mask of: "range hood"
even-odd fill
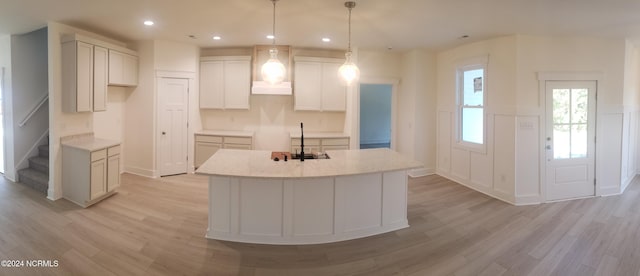
[[[282,45],[278,45],[274,46],[279,50],[278,58],[285,67],[287,71],[287,75],[285,79],[282,83],[273,85],[262,80],[259,71],[263,64],[270,58],[269,53],[269,49],[273,48],[273,45],[257,45],[254,47],[253,70],[253,78],[251,90],[251,93],[257,95],[292,95],[292,90],[291,73],[292,67],[291,50],[290,46]]]
[[[271,95],[292,95],[292,87],[291,82],[283,82],[279,84],[270,84],[264,81],[253,81],[251,91],[252,94]]]

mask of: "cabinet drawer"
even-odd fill
[[[225,143],[223,147],[223,148],[228,149],[235,149],[250,150],[252,149],[251,145],[235,144],[229,144]]]
[[[114,146],[107,149],[107,154],[108,156],[112,156],[120,154],[120,145],[116,145],[118,146]]]
[[[322,145],[325,146],[325,145],[330,146],[338,145],[339,146],[349,145],[349,138],[326,138],[322,139]]]
[[[200,135],[199,135],[196,135],[195,138],[196,142],[207,142],[218,143],[222,143],[223,139],[221,136]]]
[[[224,137],[224,141],[225,145],[228,144],[236,144],[251,145],[252,143],[252,138],[248,137]]]
[[[314,138],[308,139],[310,138],[305,138],[304,141],[305,146],[320,145],[320,139]],[[294,145],[300,146],[301,144],[301,139],[299,138],[293,138],[291,139],[291,143],[292,147]]]
[[[322,150],[323,152],[329,150],[348,150],[349,148],[349,146],[347,145],[324,145],[322,148]]]
[[[101,150],[99,150],[97,151],[91,152],[91,161],[93,162],[101,159],[105,159],[107,155],[107,150],[105,149]]]

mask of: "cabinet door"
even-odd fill
[[[206,161],[214,154],[220,149],[222,148],[222,144],[215,143],[197,142],[196,141],[195,150],[195,158],[194,165],[196,168],[203,164]]]
[[[108,82],[110,85],[129,86],[136,86],[138,81],[138,57],[124,53],[114,50],[109,50],[109,73]]]
[[[309,110],[320,111],[322,103],[322,64],[318,62],[296,62],[295,65],[294,99],[294,110]]]
[[[137,86],[138,82],[138,57],[128,54],[124,54],[123,65],[123,81],[125,85],[132,86]]]
[[[120,156],[119,154],[117,155],[109,156],[108,158],[107,171],[107,191],[110,192],[114,190],[120,186]]]
[[[124,82],[123,78],[123,74],[122,70],[124,66],[124,57],[122,53],[113,50],[109,50],[108,77],[108,83],[114,85],[119,85]]]
[[[75,112],[91,112],[93,109],[93,68],[94,70],[93,61],[94,63],[93,54],[93,45],[77,41],[76,56],[76,108]],[[73,91],[68,91],[64,93],[73,93]]]
[[[224,106],[224,65],[223,61],[205,61],[200,63],[200,108],[222,109]]]
[[[105,48],[97,46],[94,46],[94,56],[93,93],[93,111],[106,111],[107,94],[108,62],[108,50]]]
[[[346,87],[341,84],[337,73],[339,68],[342,64],[332,63],[323,63],[322,68],[322,111],[346,111]]]
[[[90,200],[95,199],[105,194],[106,194],[107,169],[107,164],[105,159],[102,159],[91,162],[90,193]]]
[[[224,61],[224,108],[233,109],[249,109],[250,81],[251,72],[250,61]]]

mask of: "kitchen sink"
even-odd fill
[[[311,154],[305,154],[304,157],[305,161],[307,159],[311,160],[314,159],[330,159],[330,158],[326,153],[324,154],[317,155]],[[301,158],[300,154],[291,154],[291,159],[297,160]]]

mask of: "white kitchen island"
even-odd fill
[[[306,244],[327,243],[365,237],[408,227],[407,212],[407,169],[422,167],[420,163],[388,149],[346,150],[327,151],[330,159],[271,161],[271,152],[220,149],[195,172],[209,176],[209,223],[206,238],[231,241],[266,244]]]

